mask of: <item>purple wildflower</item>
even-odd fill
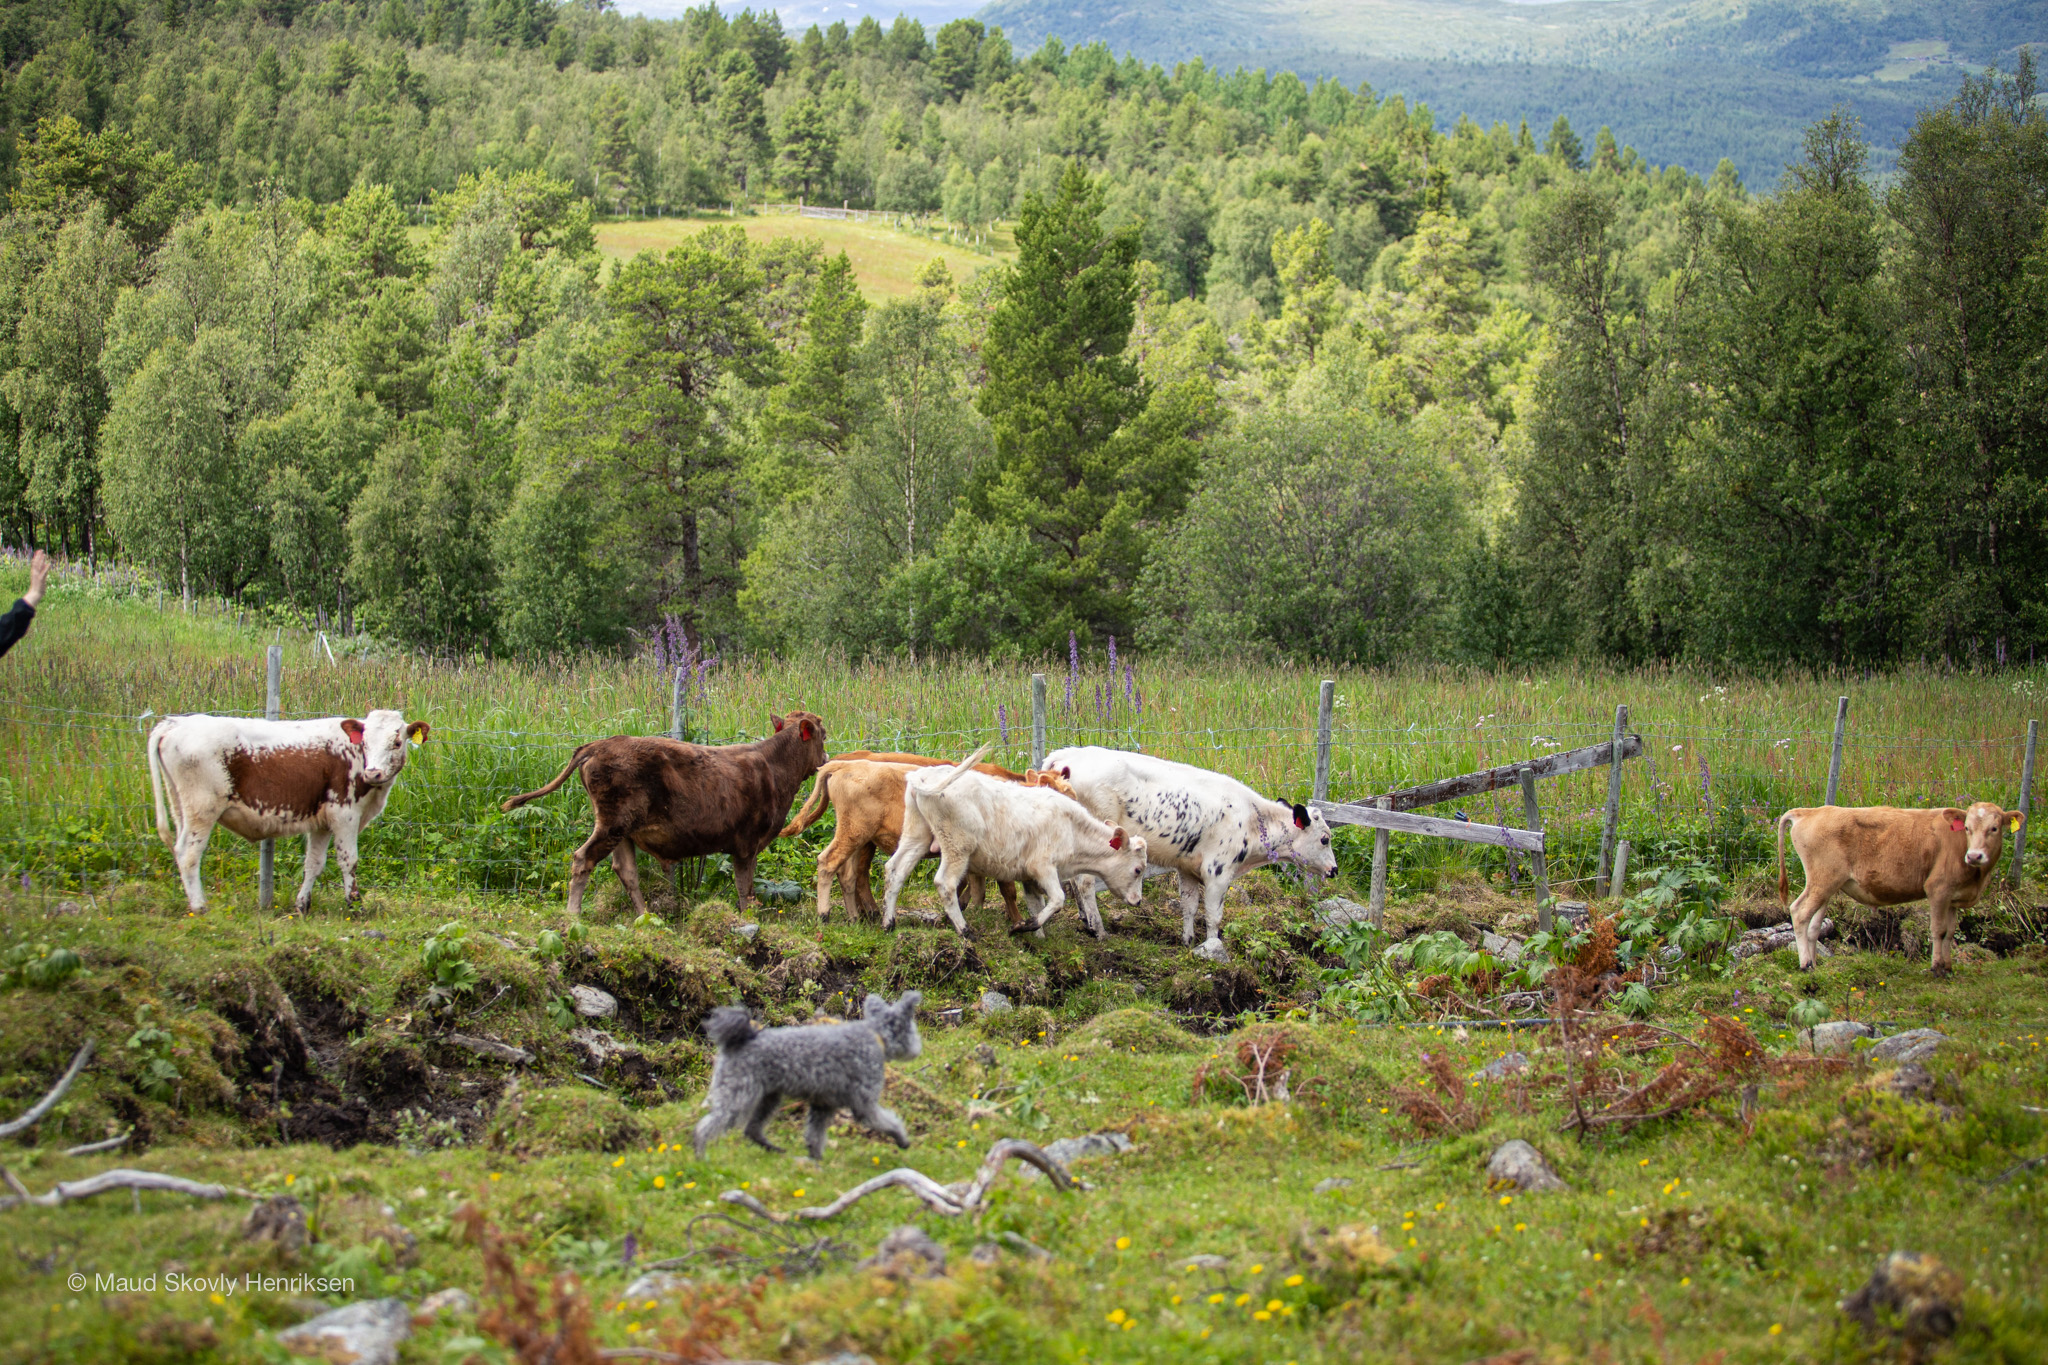
[[[1117,653],[1115,636],[1111,635],[1108,639],[1108,669],[1110,677],[1114,679],[1117,669]]]
[[[1134,673],[1133,666],[1127,661],[1124,668],[1124,692],[1127,704],[1132,703],[1134,690]]]
[[[999,703],[998,714],[999,731],[1002,743],[1007,745],[1009,741],[1006,706]]]
[[[1070,630],[1069,647],[1070,670],[1066,686],[1065,699],[1066,709],[1071,712],[1079,676],[1078,647],[1075,633]]]
[[[1099,718],[1107,719],[1107,708],[1105,704],[1104,691],[1102,684],[1098,682],[1095,686],[1095,701]]]

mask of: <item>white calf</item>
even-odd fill
[[[1153,862],[1180,874],[1184,942],[1193,943],[1198,900],[1205,908],[1207,936],[1197,952],[1218,960],[1225,954],[1220,934],[1224,895],[1240,871],[1289,860],[1327,878],[1338,871],[1328,826],[1322,815],[1301,805],[1263,798],[1241,782],[1216,772],[1140,754],[1089,746],[1058,750],[1046,757],[1043,766],[1067,777],[1076,798],[1096,816],[1126,828],[1146,842]],[[1092,918],[1095,888],[1083,881],[1076,894]]]
[[[362,721],[340,717],[301,721],[268,721],[198,714],[166,718],[150,732],[147,749],[159,835],[172,850],[192,911],[206,908],[199,866],[216,823],[252,841],[305,835],[304,881],[293,904],[303,914],[333,843],[349,900],[360,899],[355,874],[359,834],[382,812],[392,785],[405,765],[407,740],[416,735],[423,741],[430,728],[424,720],[407,723],[399,710],[372,710]]]
[[[941,857],[935,880],[947,915],[958,932],[968,934],[958,899],[958,888],[970,872],[987,880],[1023,883],[1027,902],[1043,897],[1036,920],[1019,927],[1022,933],[1042,927],[1063,902],[1062,879],[1085,873],[1098,877],[1134,905],[1141,899],[1146,857],[1145,841],[1097,819],[1070,798],[1050,788],[1018,786],[971,771],[972,758],[957,768],[923,768],[906,780],[903,833],[886,867],[883,928],[893,928],[899,894],[915,866],[935,848]]]

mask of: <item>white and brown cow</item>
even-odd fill
[[[1800,896],[1789,905],[1802,970],[1812,969],[1817,956],[1814,924],[1829,899],[1840,891],[1868,906],[1886,906],[1928,900],[1932,933],[1932,973],[1948,974],[1961,910],[1978,903],[2001,856],[2006,828],[2018,829],[2026,816],[1990,802],[1977,802],[1966,808],[1823,807],[1790,809],[1777,820],[1781,902],[1790,892],[1783,851],[1788,832],[1807,879]]]
[[[217,823],[252,841],[305,835],[304,879],[293,906],[304,913],[332,843],[350,901],[361,898],[355,875],[359,834],[382,812],[393,784],[406,763],[408,739],[425,739],[430,728],[424,720],[407,723],[399,710],[379,709],[360,720],[338,717],[299,721],[271,721],[197,714],[166,718],[151,731],[147,746],[158,832],[173,853],[192,911],[206,909],[199,865]]]

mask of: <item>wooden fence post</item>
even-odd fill
[[[1610,755],[1608,792],[1603,831],[1596,874],[1596,896],[1600,884],[1608,880],[1613,866],[1618,829],[1622,773],[1622,754],[1628,719],[1628,709],[1625,703],[1616,707],[1613,736],[1613,747]]]
[[[1334,680],[1324,679],[1320,684],[1317,752],[1313,786],[1313,799],[1320,801],[1328,799],[1332,748],[1332,733],[1334,690]]]
[[[2023,819],[2015,838],[2013,858],[2009,876],[2011,885],[2016,889],[2021,885],[2023,874],[2023,862],[2027,831],[2031,816],[2031,791],[2035,767],[2036,750],[2040,721],[2036,719],[2029,721],[2022,771],[2019,807]]]
[[[1628,840],[1621,840],[1617,842],[1613,875],[1609,893],[1613,899],[1626,899],[1626,879],[1630,848]]]
[[[1538,900],[1538,930],[1548,931],[1552,924],[1552,915],[1549,899],[1545,853],[1533,849],[1530,853],[1531,870]],[[1543,828],[1536,790],[1536,775],[1533,768],[1525,766],[1520,770],[1519,777],[1525,808],[1525,827],[1532,832],[1541,832]]]
[[[1374,834],[1368,909],[1370,921],[1375,928],[1383,927],[1386,896],[1386,880],[1390,833],[1384,829],[1375,829]],[[1382,795],[1373,801],[1376,809],[1385,810],[1391,809],[1391,798]]]
[[[686,728],[684,710],[684,698],[686,666],[677,666],[672,681],[670,738],[681,743],[686,739]],[[680,877],[682,860],[678,859],[670,867],[671,895],[680,906]]]
[[[1849,702],[1847,695],[1838,698],[1838,706],[1833,737],[1825,804],[1831,806],[1836,804],[1844,750],[1846,724]]]
[[[274,899],[275,879],[275,840],[267,839],[260,842],[258,908],[261,915],[271,914]],[[279,718],[281,706],[281,678],[283,651],[280,643],[267,648],[265,719],[274,721]]]
[[[1046,677],[1041,673],[1033,673],[1032,678],[1032,743],[1030,768],[1042,767],[1047,750],[1047,710]]]

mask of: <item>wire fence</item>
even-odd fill
[[[382,817],[363,837],[360,875],[367,886],[549,895],[561,886],[569,853],[589,832],[588,803],[572,788],[508,814],[497,803],[552,779],[575,745],[608,732],[667,733],[674,721],[651,704],[619,708],[634,723],[588,730],[494,708],[484,724],[438,724],[412,755]],[[143,740],[160,715],[0,700],[0,868],[25,891],[66,896],[137,878],[174,878],[170,856],[157,834]],[[1823,802],[1834,739],[1832,708],[1809,728],[1763,728],[1733,713],[1721,724],[1665,720],[1645,708],[1630,715],[1644,753],[1623,766],[1620,831],[1639,871],[1684,856],[1733,872],[1774,860],[1774,816],[1790,807]],[[1305,799],[1314,775],[1318,736],[1313,680],[1303,679],[1301,725],[1199,725],[1165,708],[1097,706],[1055,705],[1046,720],[1048,750],[1082,743],[1133,749],[1231,774],[1276,797]],[[1588,707],[1584,718],[1388,725],[1333,723],[1329,796],[1341,801],[1610,739],[1612,722]],[[1844,745],[1839,804],[1935,806],[1987,799],[2017,808],[2028,735],[1864,734],[1851,723]],[[1031,760],[1031,720],[998,707],[989,726],[926,726],[879,709],[826,717],[834,753],[863,747],[954,757],[993,742],[990,760],[1021,770]],[[1609,784],[1605,767],[1540,783],[1552,886],[1592,876]],[[1527,871],[1504,850],[1397,834],[1390,859],[1394,886],[1459,865],[1520,885]],[[228,833],[216,833],[204,866],[210,895],[254,885],[256,848]],[[764,875],[805,880],[829,830],[813,829],[803,841],[778,841],[763,858]],[[1502,790],[1446,804],[1434,813],[1464,812],[1480,823],[1523,825],[1519,793]],[[1361,872],[1371,834],[1347,829],[1337,836],[1346,874]],[[298,844],[279,844],[279,900],[287,900],[298,879]],[[716,743],[759,736],[735,728],[715,734],[697,728],[690,737]],[[286,718],[336,713],[283,711]]]

